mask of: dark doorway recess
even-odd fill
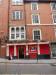
[[[25,48],[21,47],[19,49],[19,59],[24,59],[24,49]]]

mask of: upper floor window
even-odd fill
[[[52,10],[56,10],[56,3],[51,3]]]
[[[25,40],[25,27],[10,27],[10,35],[9,36],[10,40]]]
[[[32,3],[31,4],[31,9],[34,10],[38,10],[38,3],[34,3],[36,2]]]
[[[39,24],[40,23],[40,19],[38,14],[32,14],[32,23],[35,24]]]
[[[34,30],[33,33],[33,40],[41,40],[41,31],[39,30]]]
[[[53,23],[56,24],[56,14],[53,14]]]
[[[12,0],[12,4],[14,5],[18,5],[23,3],[23,0]]]
[[[13,11],[12,14],[12,19],[15,20],[19,20],[23,19],[23,12],[21,11]]]

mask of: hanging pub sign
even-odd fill
[[[31,47],[31,51],[36,51],[36,48],[35,47]]]

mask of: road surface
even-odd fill
[[[55,74],[56,75],[56,66],[52,66],[49,64],[16,64],[4,63],[0,63],[0,74],[42,74],[40,75],[45,74],[49,74],[54,75]]]

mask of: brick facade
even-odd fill
[[[37,43],[37,41],[34,42],[33,39],[33,30],[37,30],[40,29],[41,31],[41,40],[39,41],[50,42],[56,41],[55,33],[54,29],[56,29],[56,25],[53,24],[53,22],[52,13],[53,13],[51,9],[51,2],[46,3],[44,2],[39,2],[38,5],[38,10],[31,10],[31,2],[27,3],[27,2],[24,3],[23,1],[23,4],[19,5],[14,5],[12,4],[12,0],[3,0],[0,5],[0,16],[1,14],[0,19],[0,37],[4,37],[5,36],[6,38],[6,35],[9,39],[10,33],[10,27],[15,27],[24,26],[25,28],[25,35],[26,39],[22,41],[20,40],[17,41],[13,40],[16,42],[14,42],[11,41],[10,43],[10,39],[7,43],[6,41],[6,45],[4,46],[6,46],[6,50],[3,52],[5,53],[1,52],[2,53],[1,56],[6,56],[7,50],[6,52],[7,48],[7,44],[10,48],[11,43],[12,42],[12,45],[15,46],[13,45],[17,44],[16,46],[17,48],[18,43],[20,45],[24,45],[21,43],[25,43],[26,45],[26,41],[28,46],[30,45],[27,43]],[[13,20],[12,17],[12,13],[15,11],[19,11],[23,12],[23,18],[20,20]],[[38,14],[39,16],[40,23],[38,24],[32,24],[32,14]],[[32,58],[36,58],[36,55],[32,54],[31,55],[30,57]],[[27,54],[26,52],[25,56]],[[9,33],[9,37],[8,35]]]

